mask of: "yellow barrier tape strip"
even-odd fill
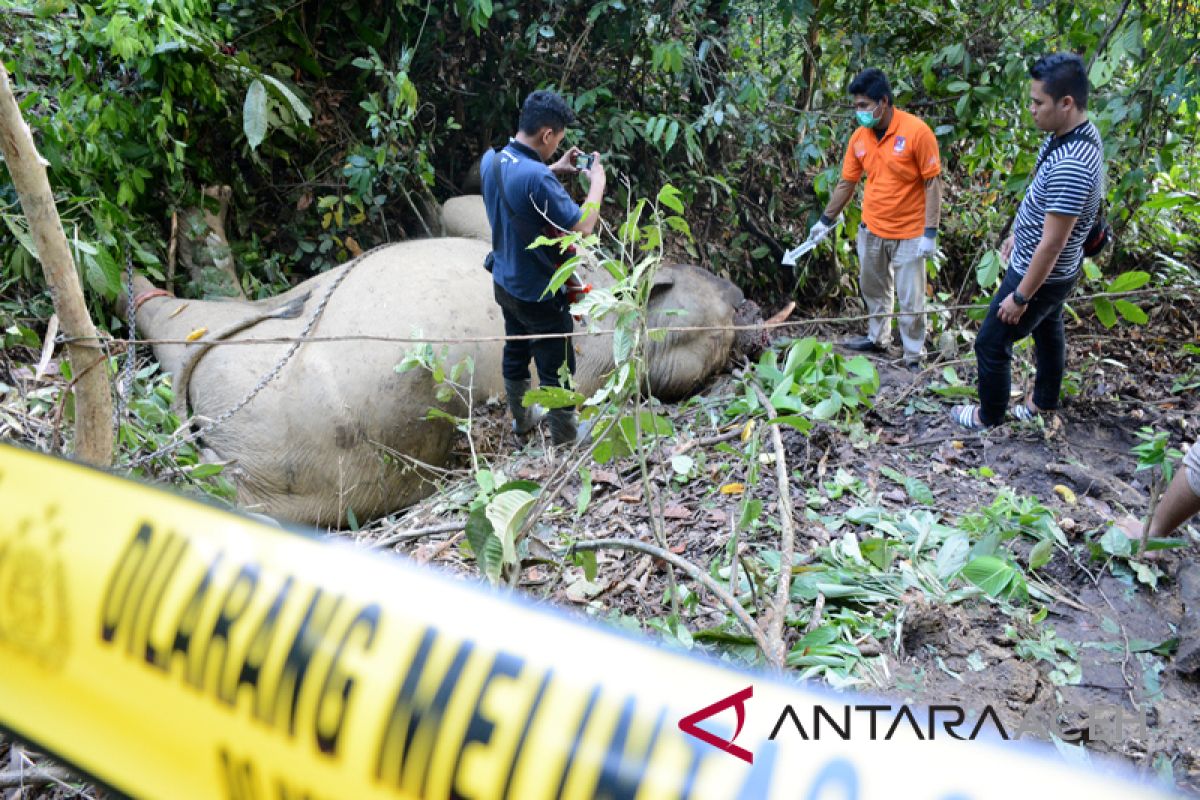
[[[941,731],[931,740],[897,713],[864,723],[860,704],[848,742],[829,729],[814,737],[814,710],[868,701],[797,687],[665,651],[391,559],[283,530],[72,463],[0,445],[0,725],[127,795],[151,798],[309,798],[790,798],[905,798],[939,800],[1054,797],[1123,798],[1154,795],[1150,789],[1080,769],[1015,742],[956,741]]]

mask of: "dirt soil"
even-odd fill
[[[1076,685],[1054,685],[1050,663],[1019,655],[1006,629],[1014,619],[989,601],[936,605],[905,595],[900,639],[866,643],[887,663],[863,689],[898,701],[992,707],[1007,726],[1035,718],[1053,720],[1068,737],[1090,726],[1080,710],[1119,709],[1148,723],[1113,742],[1092,740],[1088,751],[1127,760],[1142,772],[1171,776],[1181,790],[1200,797],[1200,681],[1176,674],[1169,655],[1135,651],[1176,638],[1184,611],[1174,578],[1181,566],[1196,562],[1200,525],[1184,529],[1187,547],[1166,552],[1158,562],[1162,575],[1155,590],[1089,556],[1088,543],[1120,517],[1145,515],[1150,486],[1130,451],[1142,426],[1168,431],[1176,448],[1193,442],[1200,427],[1200,404],[1194,389],[1177,390],[1200,376],[1200,358],[1183,354],[1182,345],[1200,340],[1194,307],[1156,309],[1149,326],[1136,329],[1069,328],[1068,384],[1074,392],[1059,413],[1045,416],[1044,424],[1015,423],[984,433],[963,432],[946,413],[953,401],[933,391],[955,381],[971,386],[975,370],[968,344],[960,343],[958,357],[938,359],[917,375],[906,370],[895,356],[874,358],[882,382],[875,406],[855,438],[822,424],[807,435],[783,428],[792,504],[798,514],[797,557],[802,562],[831,541],[830,531],[803,516],[808,494],[843,471],[865,482],[875,504],[900,511],[913,502],[880,474],[885,466],[920,479],[933,491],[931,510],[948,520],[989,505],[1004,486],[1049,506],[1072,545],[1070,554],[1058,553],[1039,576],[1059,598],[1047,605],[1046,625],[1077,652],[1083,676]],[[592,493],[584,515],[574,515],[583,485],[572,474],[534,537],[519,586],[536,599],[659,635],[647,622],[666,617],[664,565],[647,555],[608,550],[598,552],[598,576],[589,584],[578,567],[563,567],[549,556],[565,533],[577,539],[654,539],[638,465],[629,458],[609,465],[591,465]],[[733,379],[726,373],[690,402],[663,409],[674,421],[677,436],[649,455],[653,492],[659,497],[669,550],[703,569],[726,558],[740,499],[717,488],[746,480],[746,465],[727,449],[741,447],[742,424],[722,428],[720,412],[733,398]],[[394,550],[470,581],[480,577],[464,537],[465,506],[476,493],[464,444],[459,472],[438,496],[351,535],[366,547]],[[509,477],[546,482],[562,458],[538,439],[519,449],[514,446],[501,405],[478,408],[476,450]],[[685,620],[692,631],[728,623],[728,613],[700,588],[699,603]],[[98,790],[60,785],[24,791],[23,798],[99,797]],[[764,500],[763,519],[777,520],[779,498],[768,468],[754,490]],[[776,529],[766,525],[738,545],[740,552],[778,547]],[[698,475],[683,484],[672,477],[671,455],[693,457]],[[836,339],[857,331],[797,328],[791,334]],[[848,495],[822,508],[822,514],[838,514],[858,502]],[[1029,383],[1028,356],[1021,353],[1013,386]],[[0,744],[0,771],[17,764],[20,754]],[[804,630],[788,627],[789,647]]]
[[[1014,423],[981,434],[962,431],[946,413],[954,402],[931,391],[945,383],[947,366],[968,386],[974,379],[974,361],[966,347],[958,360],[939,360],[915,375],[894,358],[874,358],[882,382],[875,409],[867,416],[868,447],[818,427],[807,438],[788,428],[783,433],[799,526],[798,554],[829,543],[830,533],[802,519],[806,491],[844,469],[868,483],[882,507],[900,509],[912,502],[879,474],[885,465],[924,480],[934,494],[932,509],[947,519],[990,505],[1003,486],[1048,506],[1073,545],[1068,558],[1060,554],[1038,575],[1060,598],[1047,605],[1047,625],[1077,651],[1082,678],[1077,685],[1056,686],[1049,677],[1052,664],[1018,655],[1005,629],[1013,620],[990,602],[932,605],[908,597],[902,641],[878,642],[888,667],[869,690],[898,701],[992,707],[1010,732],[1025,725],[1060,732],[1067,743],[1084,739],[1089,753],[1123,759],[1200,797],[1200,681],[1175,673],[1169,656],[1130,651],[1176,638],[1184,611],[1174,578],[1181,566],[1196,561],[1200,525],[1183,529],[1188,546],[1161,554],[1156,591],[1089,558],[1087,544],[1118,519],[1145,515],[1150,487],[1131,450],[1143,425],[1169,431],[1175,448],[1191,444],[1200,429],[1200,405],[1194,390],[1170,391],[1182,377],[1200,375],[1200,362],[1179,350],[1198,333],[1181,309],[1168,309],[1142,330],[1069,329],[1068,382],[1076,392],[1042,424]],[[732,398],[729,376],[714,381],[700,400],[667,410],[684,436],[650,457],[656,494],[660,491],[669,549],[704,569],[725,554],[739,499],[714,490],[743,477],[714,440],[738,438],[710,421]],[[650,556],[601,551],[597,581],[587,586],[577,568],[558,569],[546,563],[527,562],[520,585],[533,596],[623,622],[664,617],[665,571]],[[593,492],[587,512],[575,522],[572,515],[581,485],[574,477],[563,487],[559,520],[540,532],[552,543],[555,524],[579,538],[652,538],[638,467],[630,459],[613,467],[592,467]],[[395,549],[473,579],[479,574],[460,531],[413,538]],[[401,531],[436,525],[474,490],[465,480],[456,488],[359,537],[367,542],[387,541]],[[535,442],[506,461],[508,477],[546,480],[556,461]],[[497,456],[512,449],[502,408],[482,409],[483,449]],[[682,451],[698,460],[708,479],[680,485],[670,480],[669,457]],[[709,597],[687,624],[696,628],[722,623],[725,612]],[[1013,395],[1033,379],[1029,356],[1018,355]],[[757,488],[768,497],[763,516],[777,517],[777,496],[768,477]],[[1122,736],[1113,736],[1117,716],[1125,725]],[[819,331],[831,340],[849,331]],[[1069,502],[1060,492],[1063,486],[1075,493]]]

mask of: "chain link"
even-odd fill
[[[126,358],[124,368],[124,379],[117,387],[117,399],[114,409],[113,425],[115,437],[119,442],[120,434],[120,427],[125,417],[126,408],[132,397],[134,369],[136,361],[136,329],[133,284],[134,274],[131,251],[127,250],[126,256],[125,287],[127,298],[127,307],[126,326],[129,338],[126,344]]]
[[[178,449],[202,437],[215,428],[223,424],[248,405],[264,389],[276,378],[305,341],[321,317],[325,308],[335,291],[352,270],[368,256],[390,245],[381,245],[363,253],[350,262],[346,266],[329,287],[298,337],[271,370],[262,377],[243,399],[191,434],[165,445],[154,452],[137,459],[130,464],[129,469],[137,469]]]

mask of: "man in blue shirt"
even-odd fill
[[[1031,69],[1030,110],[1037,128],[1051,135],[1042,144],[1034,176],[1020,205],[1010,236],[1001,244],[1001,254],[1009,267],[976,339],[979,403],[955,407],[951,417],[964,428],[975,429],[1002,424],[1010,401],[1012,344],[1032,334],[1036,352],[1036,374],[1033,392],[1012,408],[1015,419],[1032,419],[1038,412],[1057,409],[1066,358],[1063,306],[1082,272],[1083,244],[1099,214],[1103,190],[1103,150],[1098,131],[1087,117],[1088,75],[1082,59],[1073,53],[1044,55]]]
[[[579,207],[562,186],[559,177],[577,175],[574,159],[583,152],[574,147],[548,167],[546,163],[560,147],[567,128],[576,118],[562,97],[548,90],[532,91],[523,104],[517,133],[504,148],[484,154],[480,172],[484,201],[492,232],[492,271],[495,298],[503,313],[506,336],[571,333],[574,327],[566,291],[546,295],[549,282],[564,259],[555,247],[528,248],[541,235],[553,236],[556,231],[575,231],[590,235],[596,226],[607,179],[598,154],[593,152],[591,166],[586,172],[591,185],[583,208]],[[529,359],[537,365],[539,384],[544,387],[558,387],[575,370],[574,351],[569,337],[505,341],[502,370],[509,409],[513,416],[513,431],[519,436],[525,436],[537,421],[521,401],[530,387]],[[552,409],[547,416],[547,424],[554,444],[572,444],[576,436],[574,409]]]

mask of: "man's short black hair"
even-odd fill
[[[1029,71],[1032,79],[1042,81],[1045,92],[1057,101],[1068,95],[1072,97],[1077,108],[1083,110],[1087,109],[1089,87],[1087,69],[1081,57],[1073,53],[1055,53],[1041,56]]]
[[[849,90],[850,95],[863,95],[874,101],[878,102],[885,98],[892,104],[893,98],[889,82],[885,74],[879,68],[868,68],[859,74],[850,85]]]
[[[535,90],[526,97],[522,108],[519,124],[521,131],[529,135],[534,135],[544,127],[549,127],[555,134],[575,122],[575,114],[562,97],[553,91],[545,90]]]

